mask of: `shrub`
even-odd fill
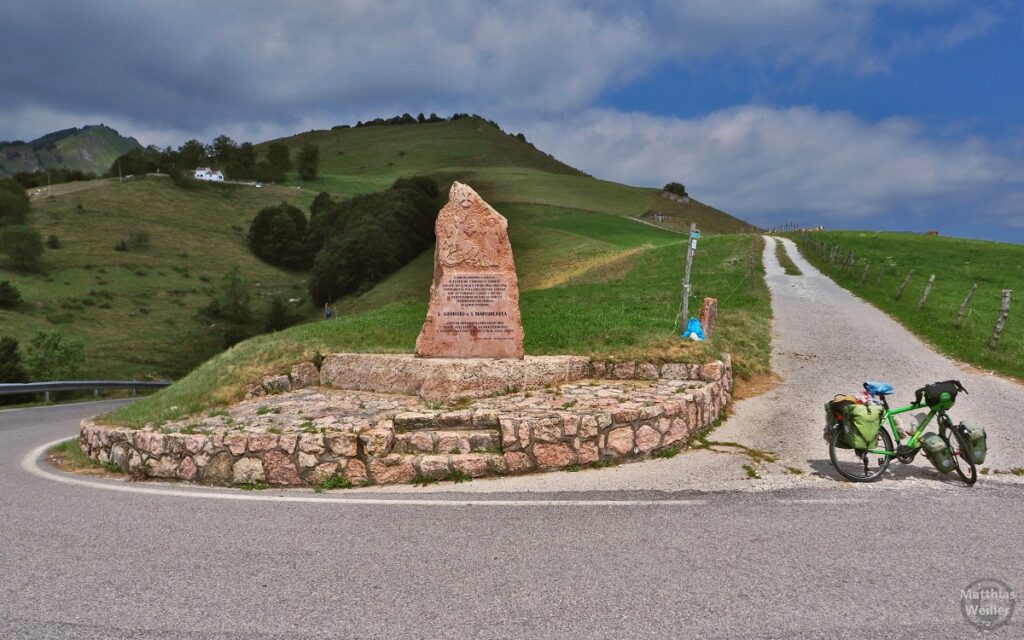
[[[50,234],[47,238],[46,242],[46,246],[51,249],[59,249],[61,246],[60,240],[56,235]]]
[[[30,206],[29,198],[23,186],[12,180],[0,178],[0,225],[20,225],[26,222]]]
[[[266,161],[273,170],[282,176],[282,181],[285,174],[293,168],[292,162],[289,149],[286,144],[279,142],[269,144],[268,147]]]
[[[266,262],[290,269],[308,269],[312,262],[311,255],[306,247],[307,221],[302,211],[285,202],[275,207],[267,207],[258,212],[250,226],[248,238],[250,248],[255,255]]]
[[[0,308],[13,308],[21,301],[21,297],[20,293],[14,285],[9,281],[2,281],[0,284]]]
[[[251,281],[241,277],[239,265],[233,265],[218,284],[216,289],[205,311],[210,316],[243,324],[251,319]]]
[[[25,225],[13,225],[0,228],[0,252],[7,255],[8,261],[13,268],[28,271],[38,271],[41,265],[41,259],[43,252],[43,242],[40,234],[35,230]]]
[[[264,324],[264,329],[267,333],[281,330],[291,326],[294,322],[287,303],[281,296],[275,296],[271,301],[269,306]]]
[[[31,379],[36,381],[71,380],[79,377],[85,358],[84,344],[78,339],[68,337],[56,332],[37,332],[29,342],[26,363]]]

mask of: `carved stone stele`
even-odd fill
[[[451,187],[448,202],[439,213],[436,223],[436,243],[433,282],[430,291],[429,309],[416,344],[416,355],[424,357],[479,358],[523,358],[523,332],[520,315],[517,277],[505,219],[467,185],[456,182]]]

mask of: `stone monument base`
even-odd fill
[[[219,485],[266,483],[285,486],[354,484],[385,484],[512,474],[642,459],[661,449],[680,447],[718,420],[730,399],[733,379],[730,358],[702,365],[598,362],[578,357],[528,358],[522,361],[486,360],[425,360],[402,355],[336,354],[326,357],[319,372],[312,363],[297,364],[288,375],[271,376],[250,390],[248,399],[221,412],[198,414],[182,420],[136,430],[83,420],[80,436],[81,447],[91,458],[137,475]],[[459,398],[446,406],[429,397]],[[458,374],[444,373],[459,364]]]

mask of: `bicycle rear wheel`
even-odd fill
[[[846,479],[855,482],[871,482],[881,478],[891,462],[891,457],[883,454],[872,454],[864,450],[848,449],[837,446],[843,436],[841,429],[836,429],[831,438],[829,448],[831,462],[837,471]],[[874,448],[894,451],[892,439],[884,427],[879,429]]]
[[[953,459],[957,473],[964,482],[969,485],[973,485],[977,479],[977,471],[976,466],[970,456],[968,447],[963,435],[958,432],[955,427],[952,426],[944,430],[942,436]]]

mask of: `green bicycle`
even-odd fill
[[[871,398],[877,398],[873,407],[864,408],[862,404],[856,411],[872,416],[867,422],[872,428],[876,415],[880,425],[876,433],[851,433],[856,416],[849,410],[854,403],[849,401],[831,402],[825,406],[835,420],[826,430],[831,462],[840,475],[853,482],[870,482],[882,478],[892,459],[909,465],[923,449],[931,462],[941,472],[955,471],[966,484],[973,485],[977,479],[977,463],[983,462],[985,454],[984,432],[966,423],[954,425],[947,412],[953,406],[958,391],[968,393],[959,381],[951,380],[930,385],[917,390],[913,404],[893,409],[888,406],[887,396],[893,394],[893,386],[887,383],[867,382],[863,386]],[[928,414],[912,433],[906,434],[901,431],[897,418],[900,414],[928,408]],[[939,435],[924,433],[934,419],[939,426]]]

